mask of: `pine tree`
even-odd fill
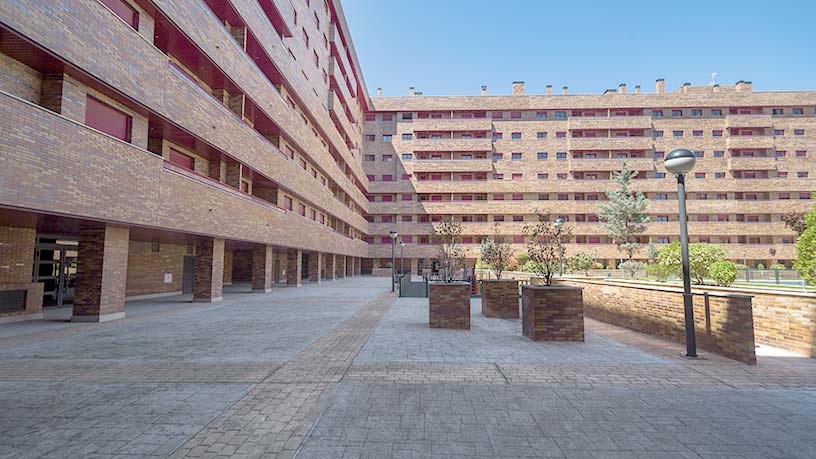
[[[625,254],[627,261],[631,261],[640,248],[636,236],[646,231],[646,224],[649,220],[648,215],[643,212],[648,204],[648,200],[642,192],[630,189],[633,178],[637,175],[637,171],[630,171],[624,161],[622,165],[622,170],[618,173],[613,173],[613,180],[619,189],[605,192],[608,200],[599,204],[600,211],[599,218],[606,229],[608,235],[617,246],[622,256]]]

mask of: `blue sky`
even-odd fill
[[[711,0],[659,1],[439,0],[343,0],[343,6],[370,93],[382,86],[385,97],[406,95],[410,85],[427,95],[478,95],[481,85],[487,84],[489,94],[510,94],[512,80],[525,80],[527,94],[543,94],[548,83],[558,92],[566,84],[572,93],[598,93],[624,82],[631,91],[639,83],[645,92],[653,92],[656,78],[665,78],[668,92],[688,81],[697,86],[709,83],[711,72],[718,72],[717,83],[730,86],[739,80],[752,81],[754,90],[816,90],[816,1],[724,1]]]

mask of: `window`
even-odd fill
[[[512,219],[512,221],[517,222],[523,222],[524,220],[523,215],[514,215]]]
[[[411,112],[403,112],[401,116],[403,120],[412,120],[413,118],[413,113]]]
[[[502,180],[503,178],[503,174],[499,173],[494,173],[493,175],[493,179],[498,180]]]
[[[503,117],[503,112],[492,112],[491,115],[492,119],[502,119]]]
[[[493,200],[498,201],[503,201],[504,199],[504,195],[502,194],[494,194],[493,196]]]
[[[704,172],[698,172],[696,173],[695,174],[695,178],[698,179],[704,179],[706,175]]]
[[[712,136],[715,137],[722,137],[723,133],[723,131],[721,130],[713,130],[712,132]]]
[[[669,220],[668,216],[666,215],[658,215],[657,218],[657,222],[668,222]]]
[[[803,158],[807,157],[807,151],[801,150],[795,152],[795,154],[797,158]]]
[[[412,195],[408,194],[404,194],[402,195],[401,196],[401,200],[404,201],[412,201]],[[405,215],[403,218],[403,221],[406,221],[405,219]],[[410,216],[409,219],[408,221],[410,221]]]
[[[666,177],[666,173],[664,172],[656,172],[655,174],[655,178],[661,178],[661,179]]]
[[[723,172],[715,172],[715,178],[718,179],[725,178],[725,173]]]
[[[392,141],[392,135],[383,135],[382,138],[383,141]]]
[[[702,137],[703,135],[703,131],[701,130],[693,130],[693,137]]]
[[[570,200],[569,199],[569,194],[565,193],[558,193],[557,196],[557,200],[562,201]]]
[[[499,140],[503,138],[503,134],[500,132],[494,132],[492,135],[493,139],[495,140]]]
[[[511,153],[511,160],[521,160],[522,158],[522,153]]]
[[[539,119],[546,119],[547,117],[547,113],[545,112],[537,112],[536,114],[536,118]]]
[[[672,132],[673,137],[676,138],[682,138],[683,136],[683,131],[681,130],[676,130]]]
[[[665,154],[665,152],[661,151],[658,151],[654,152],[654,159],[659,159],[664,158]]]
[[[787,178],[788,176],[788,172],[786,171],[780,171],[778,172],[777,173],[777,178]]]
[[[519,119],[523,116],[521,116],[521,112],[511,112],[511,119]]]
[[[799,199],[802,200],[807,200],[811,199],[811,193],[807,192],[800,192],[799,195]]]
[[[719,158],[723,158],[724,156],[724,151],[714,151],[713,153],[714,157]]]
[[[568,176],[568,174],[566,173],[558,173],[557,175],[557,179],[560,180],[566,180]]]
[[[402,155],[402,159],[405,161],[411,161],[412,159],[412,154],[410,153],[403,153]]]
[[[566,117],[566,112],[564,111],[556,111],[555,114],[555,118],[558,119],[565,119]]]
[[[548,179],[548,173],[539,173],[538,172],[537,177],[539,180],[544,180]]]
[[[306,207],[304,204],[300,203],[299,204],[298,209],[299,209],[298,213],[302,216],[305,216],[306,214]]]
[[[403,236],[402,239],[403,242],[408,243],[413,243],[413,236]]]
[[[702,151],[695,151],[694,153],[696,158],[703,158],[704,156],[704,152]]]
[[[672,110],[672,117],[680,117],[683,115],[683,111],[681,110]]]
[[[371,154],[368,154],[364,155],[364,161],[368,162],[372,162],[375,161],[375,155]]]
[[[512,180],[522,180],[523,176],[523,174],[521,173],[513,173],[512,176]]]
[[[779,193],[778,195],[778,199],[783,200],[789,200],[790,198],[790,193]]]
[[[781,137],[784,136],[784,130],[780,129],[774,129],[773,131],[773,135],[777,137]]]
[[[538,152],[537,155],[537,159],[540,160],[546,160],[548,157],[548,153],[546,152]]]
[[[803,115],[804,113],[804,112],[803,108],[793,108],[792,111],[793,115]]]
[[[808,176],[808,172],[806,171],[801,171],[797,172],[797,177],[800,178],[807,178]]]
[[[784,113],[784,109],[780,108],[773,108],[772,111],[772,115],[783,115]]]
[[[411,174],[402,174],[401,179],[404,180],[410,180],[412,176]]]
[[[775,157],[779,158],[783,158],[786,157],[786,151],[778,151],[778,149],[775,153]]]
[[[382,116],[382,120],[385,121],[393,121],[393,114],[389,113],[390,114],[383,114]]]
[[[180,152],[170,147],[169,156],[169,161],[171,163],[190,170],[194,170],[194,158],[186,154]]]
[[[556,132],[556,138],[559,139],[565,139],[566,137],[566,132],[558,131],[560,132]]]
[[[655,194],[655,200],[667,200],[668,198],[667,194],[663,193],[657,193],[659,194]]]
[[[567,153],[565,152],[558,152],[557,151],[556,158],[560,160],[567,159]]]
[[[365,114],[365,121],[375,121],[376,119],[376,115],[374,114]]]
[[[537,132],[537,136],[536,134],[537,139],[547,139],[547,132]]]
[[[367,175],[367,179],[370,181],[375,181],[375,175]]]
[[[394,181],[393,175],[382,175],[382,177],[381,181],[386,182],[390,182]]]
[[[493,153],[493,160],[501,160],[503,159],[503,155],[504,154],[496,152],[498,153]]]
[[[663,110],[653,110],[652,112],[652,116],[655,117],[663,117]]]
[[[538,200],[542,201],[547,200],[549,200],[549,195],[545,193],[541,194],[538,194]]]
[[[661,130],[656,130],[654,131],[653,132],[653,138],[662,138],[663,136],[663,131]]]
[[[703,115],[703,111],[699,109],[692,109],[691,112],[691,116],[694,117],[700,117]]]
[[[722,110],[720,109],[712,109],[711,112],[711,116],[719,117],[722,116]]]
[[[520,139],[522,138],[522,134],[519,132],[514,132],[511,134],[511,138],[514,139]]]
[[[96,129],[126,142],[131,142],[131,133],[132,117],[121,111],[91,96],[86,96],[85,124],[90,127]]]
[[[794,135],[797,136],[804,136],[805,134],[805,130],[803,129],[794,129]]]
[[[408,133],[408,134],[403,133],[405,134],[402,134],[402,140],[411,140],[412,138],[412,134]]]
[[[368,141],[375,141],[376,139],[375,135],[371,134],[366,134],[365,136],[365,140]]]
[[[108,7],[111,11],[119,17],[126,23],[134,29],[138,30],[139,20],[139,13],[127,3],[123,0],[101,0],[101,3]]]
[[[523,200],[523,194],[513,194],[512,196],[512,200],[516,201],[520,201]]]

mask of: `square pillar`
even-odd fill
[[[318,252],[311,252],[307,254],[307,262],[308,278],[309,282],[317,283],[321,283],[322,279],[321,270],[323,262],[322,253]]]
[[[302,282],[301,276],[302,266],[302,251],[297,249],[287,249],[287,264],[286,273],[287,285],[291,286],[300,287]]]
[[[340,255],[336,255],[335,257],[336,261],[336,276],[337,278],[341,278],[345,277],[345,256]]]
[[[265,245],[254,247],[252,259],[252,288],[253,292],[269,293],[272,289],[273,279],[273,272],[274,250],[272,246]]]
[[[326,254],[327,260],[327,279],[332,280],[336,280],[337,263],[336,261],[337,257],[335,254]]]
[[[125,318],[124,306],[129,242],[129,229],[98,223],[89,222],[80,224],[75,296],[71,321],[86,322],[101,322]]]
[[[362,259],[359,257],[355,257],[354,260],[355,260],[355,264],[354,271],[355,275],[361,275],[361,271]]]
[[[193,302],[216,302],[223,300],[223,284],[224,254],[225,248],[224,243],[224,239],[217,238],[201,237],[196,240],[196,254],[194,264]]]
[[[353,268],[353,257],[345,256],[344,255],[345,272],[347,277],[352,277],[354,273]]]

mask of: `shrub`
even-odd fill
[[[536,273],[540,272],[540,266],[536,263],[532,261],[528,261],[519,269],[523,272]]]
[[[709,270],[712,265],[718,262],[726,260],[726,252],[716,244],[702,243],[689,244],[689,255],[690,273],[694,283],[702,285],[706,277],[710,277]],[[666,266],[673,275],[682,276],[681,259],[681,248],[679,240],[665,246],[659,250],[658,258],[658,262]]]
[[[770,266],[769,269],[774,270],[783,270],[787,269],[785,265],[780,263],[777,263]]]
[[[618,269],[619,269],[629,274],[630,277],[634,279],[639,271],[644,270],[645,264],[641,262],[634,260],[628,260],[623,262],[618,265]]]
[[[740,270],[744,270],[749,269],[747,265],[739,263],[737,263],[736,265],[735,263],[736,269]]]
[[[592,269],[604,269],[604,265],[602,263],[598,262],[594,262],[593,265]]]
[[[737,272],[736,266],[733,262],[727,261],[722,261],[712,264],[709,270],[711,278],[715,281],[717,285],[726,287],[731,285],[736,280]]]
[[[765,268],[764,264],[760,263],[758,263],[756,267],[756,268],[761,270],[765,269]]]
[[[646,266],[645,270],[648,275],[654,277],[659,281],[663,282],[667,281],[671,274],[671,270],[665,265],[658,263],[653,263]]]
[[[569,270],[573,272],[584,272],[585,275],[588,275],[588,270],[591,269],[594,263],[591,255],[587,253],[583,252],[577,252],[576,254],[568,258],[566,263]]]
[[[517,262],[518,266],[522,266],[527,263],[530,259],[529,255],[525,253],[520,253],[515,255],[515,258]]]

